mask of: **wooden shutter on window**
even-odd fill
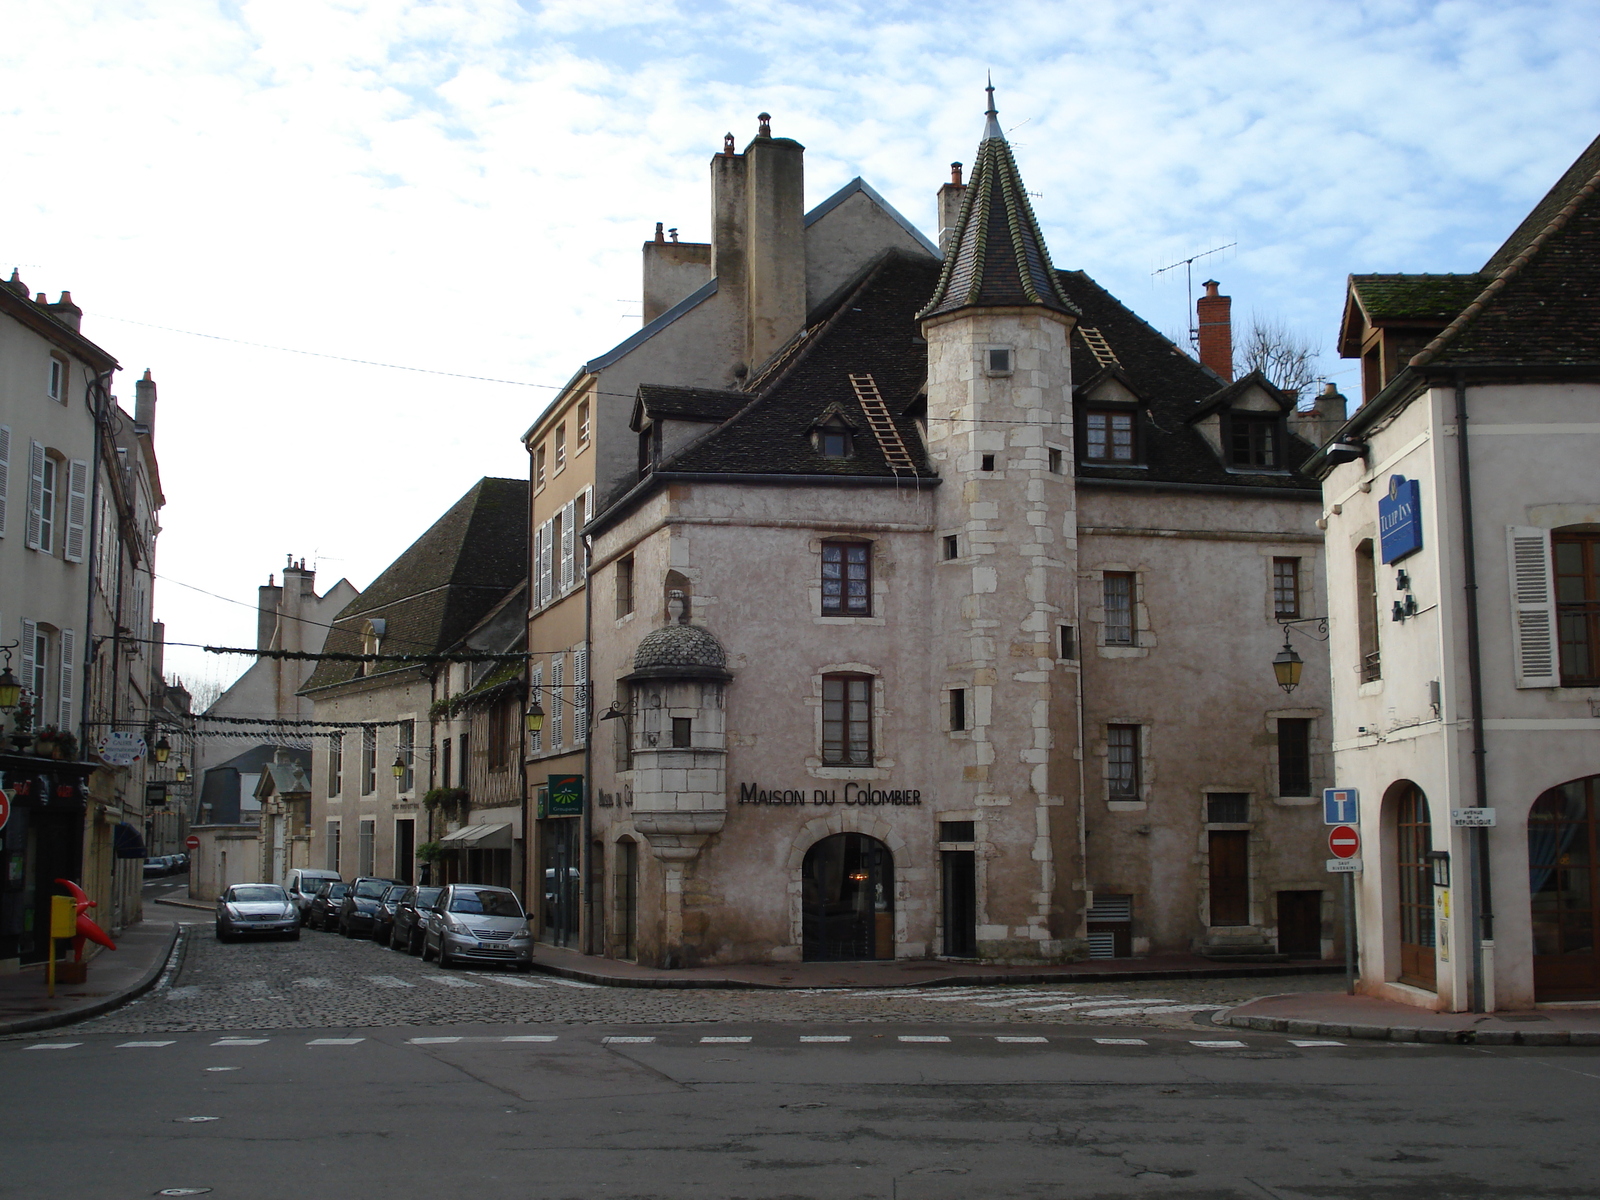
[[[1507,539],[1513,628],[1512,633],[1515,685],[1519,688],[1559,687],[1555,637],[1555,610],[1552,579],[1550,539],[1548,531],[1539,528],[1507,526]]]
[[[564,743],[563,728],[564,705],[568,698],[563,687],[564,679],[564,655],[558,654],[551,658],[551,681],[552,689],[551,702],[547,711],[547,727],[551,730],[551,747],[559,747]]]
[[[11,448],[11,432],[8,426],[0,425],[0,537],[5,536],[7,529],[7,518],[9,491],[9,471]]]
[[[587,739],[588,723],[588,648],[585,642],[574,651],[574,686],[575,699],[574,738],[580,744],[585,744]]]
[[[35,621],[28,619],[22,619],[22,634],[20,650],[23,688],[34,704],[34,713],[36,725],[44,721],[44,716],[38,710],[39,697],[33,694],[35,679],[35,649],[37,633],[37,626]]]
[[[26,536],[26,546],[31,549],[37,549],[41,546],[45,451],[41,444],[30,440],[28,506]]]
[[[561,513],[561,565],[560,588],[564,592],[572,587],[574,580],[575,518],[576,503],[570,500]]]
[[[554,593],[553,564],[554,557],[553,534],[553,523],[548,521],[543,524],[540,548],[540,584],[543,603],[548,603],[553,599]]]
[[[542,575],[540,567],[541,559],[540,553],[544,531],[542,525],[536,527],[534,531],[531,558],[532,567],[531,572],[531,607],[537,609],[543,605]]]
[[[60,730],[67,731],[74,728],[74,704],[76,667],[75,652],[75,632],[70,629],[62,629],[59,635],[60,661],[59,688],[59,717],[57,723]]]
[[[67,561],[81,563],[84,559],[88,504],[89,464],[83,460],[72,460],[69,465],[69,473],[66,534],[64,546],[64,556]]]

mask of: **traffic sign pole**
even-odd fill
[[[1353,874],[1347,872],[1344,876],[1344,942],[1347,995],[1354,995],[1355,985],[1354,908]]]

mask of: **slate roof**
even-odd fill
[[[1010,149],[996,122],[992,98],[984,138],[980,143],[950,247],[934,292],[918,316],[924,318],[975,306],[1037,306],[1063,313],[1075,312],[1070,300],[1061,291],[1045,244]]]
[[[360,653],[363,632],[369,619],[385,620],[382,649],[399,653],[435,653],[455,644],[512,589],[524,580],[528,567],[529,484],[526,479],[483,478],[335,618],[323,650],[330,653]],[[302,689],[302,694],[357,681],[365,685],[396,670],[411,669],[399,664],[379,664],[367,677],[358,676],[355,662],[321,661]]]
[[[1441,325],[1452,319],[1483,290],[1493,276],[1481,273],[1465,274],[1374,274],[1350,276],[1350,285],[1369,320],[1376,324],[1387,321],[1418,321],[1437,320]]]
[[[1597,136],[1579,156],[1506,241],[1486,263],[1482,271],[1489,275],[1497,274],[1506,268],[1533,243],[1543,229],[1587,187],[1600,172],[1600,136]]]
[[[712,421],[720,422],[727,419],[749,402],[750,396],[746,392],[686,387],[674,387],[645,384],[639,388],[638,403],[646,416],[653,418]]]

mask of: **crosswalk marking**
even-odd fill
[[[428,982],[444,986],[456,988],[480,988],[481,984],[469,979],[446,975],[430,975],[422,977]]]
[[[162,1041],[132,1041],[120,1044],[115,1048],[156,1048],[168,1046],[175,1044],[173,1040],[166,1040]]]
[[[699,1039],[702,1044],[735,1044],[750,1043],[753,1039],[749,1036],[704,1036]]]
[[[1082,1000],[1039,1006],[1030,1006],[1019,1011],[1044,1013],[1121,1005],[1134,1005],[1147,1002],[1118,997],[1100,997],[1090,1000]],[[1155,1003],[1165,1003],[1159,1000]]]
[[[456,1036],[445,1036],[443,1037],[421,1037],[408,1039],[408,1043],[418,1045],[456,1043],[464,1040],[460,1037]]]
[[[543,989],[548,988],[549,984],[524,978],[505,976],[481,976],[485,978],[490,978],[496,983],[510,987],[524,989]]]
[[[1089,1017],[1140,1015],[1210,1011],[1216,1011],[1225,1006],[1213,1005],[1188,1005],[1164,1004],[1148,1006],[1106,1008],[1082,1011],[1079,1015]]]
[[[1136,1045],[1143,1046],[1149,1044],[1144,1039],[1132,1038],[1096,1038],[1092,1039],[1098,1044],[1107,1045]]]
[[[850,1035],[802,1035],[799,1040],[803,1043],[847,1043],[852,1040]]]
[[[404,988],[411,988],[415,986],[413,983],[407,982],[391,975],[364,976],[364,979],[378,987],[391,989]]]
[[[897,1040],[904,1043],[947,1043],[951,1040],[948,1036],[938,1035],[898,1035]]]
[[[1301,1048],[1322,1047],[1343,1047],[1345,1043],[1334,1040],[1291,1040],[1290,1045]]]
[[[607,1036],[602,1039],[602,1044],[636,1044],[653,1043],[656,1039],[652,1036]]]
[[[1242,1048],[1246,1046],[1246,1042],[1235,1040],[1191,1040],[1189,1044],[1204,1048]]]
[[[210,1044],[215,1047],[234,1047],[251,1046],[264,1044],[270,1039],[262,1038],[251,1039],[237,1038],[225,1038]]]
[[[310,1040],[305,1045],[312,1046],[335,1045],[342,1046],[353,1045],[367,1040],[361,1037],[355,1038],[323,1038]]]
[[[79,1042],[72,1042],[70,1043],[44,1043],[36,1044],[25,1047],[28,1050],[62,1050],[75,1047],[83,1044]]]
[[[994,1040],[999,1043],[1012,1044],[1027,1044],[1048,1043],[1048,1038],[1041,1036],[996,1036]]]
[[[576,988],[596,988],[602,985],[584,981],[569,979],[557,976],[547,976],[548,982],[557,985]]]
[[[557,1040],[556,1035],[519,1035],[505,1037],[500,1040],[509,1043],[549,1043]]]

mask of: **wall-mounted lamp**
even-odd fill
[[[406,766],[403,755],[398,754],[392,765],[392,773],[397,780],[401,779],[404,775],[406,770]]]
[[[176,767],[175,774],[176,782],[183,783],[187,781],[188,777],[188,771],[184,763],[180,760]]]
[[[1303,661],[1288,642],[1286,633],[1286,639],[1282,649],[1273,659],[1273,668],[1278,685],[1287,693],[1291,693],[1299,684],[1303,667]]]
[[[601,721],[613,719],[625,719],[627,715],[625,711],[619,708],[614,701],[603,714],[597,719]]]
[[[545,713],[538,701],[534,700],[530,705],[525,714],[526,729],[530,733],[538,733],[543,729],[545,718]]]
[[[155,744],[153,750],[156,763],[165,765],[170,755],[171,747],[164,733]]]
[[[5,655],[5,667],[0,673],[0,712],[11,713],[19,706],[22,687],[21,683],[11,671],[11,650],[19,646],[20,642],[15,641],[0,646]]]
[[[1450,855],[1448,851],[1437,850],[1427,852],[1426,857],[1430,869],[1432,886],[1442,888],[1447,888],[1451,887],[1450,872]]]

